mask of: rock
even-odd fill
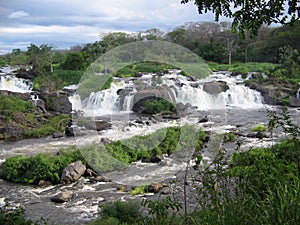
[[[54,138],[60,138],[64,137],[64,133],[60,132],[54,132],[52,136]]]
[[[37,75],[30,71],[21,71],[19,72],[15,75],[17,78],[30,79],[30,80],[35,78]]]
[[[39,187],[43,187],[51,185],[51,182],[49,181],[40,180],[38,183],[38,184]]]
[[[203,90],[208,93],[213,95],[217,95],[221,93],[222,92],[226,92],[229,88],[229,87],[226,82],[222,81],[210,81],[212,82],[205,83],[203,87]]]
[[[203,123],[208,122],[208,117],[206,115],[203,119],[202,117],[198,122],[199,123]]]
[[[111,182],[111,179],[107,178],[109,177],[99,175],[95,177],[94,180],[98,182]]]
[[[86,176],[90,177],[97,176],[98,176],[98,173],[89,168],[87,170],[86,168],[85,175]]]
[[[101,144],[102,142],[104,145],[112,143],[112,140],[111,140],[107,138],[101,138],[100,142],[101,140]]]
[[[169,188],[164,188],[161,192],[162,195],[168,195],[172,194],[172,190]]]
[[[61,91],[57,92],[51,92],[49,93],[45,92],[41,93],[40,98],[45,101],[45,107],[47,111],[52,111],[58,113],[67,114],[71,113],[72,109],[72,105],[69,100],[69,93]]]
[[[71,200],[73,196],[73,192],[70,190],[65,190],[60,193],[56,195],[51,198],[51,201],[57,203],[62,203],[67,202]]]
[[[290,96],[289,100],[290,104],[290,106],[295,107],[300,107],[300,99],[293,96]]]
[[[262,132],[257,132],[255,136],[255,137],[260,139],[267,138],[267,137],[266,133]]]
[[[112,124],[106,121],[90,121],[83,124],[83,125],[86,129],[100,131],[104,130],[109,129],[112,127]]]
[[[0,96],[7,96],[14,97],[18,97],[25,101],[27,101],[31,99],[31,93],[26,93],[12,92],[4,90],[0,90]]]
[[[141,161],[145,163],[159,163],[162,159],[160,157],[156,156],[152,156],[151,158],[143,158]]]
[[[168,119],[175,120],[180,119],[180,117],[177,113],[173,113],[171,114],[163,114],[162,117],[164,119]]]
[[[76,161],[76,162],[70,164],[65,168],[64,169],[61,176],[61,182],[64,183],[70,183],[76,181],[84,174],[86,170],[86,166],[80,161]]]
[[[158,191],[163,188],[162,184],[158,183],[155,183],[148,186],[148,192],[156,193],[160,192]]]

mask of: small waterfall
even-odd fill
[[[300,88],[299,88],[296,95],[297,98],[300,99]]]
[[[33,82],[30,81],[25,79],[19,78],[15,78],[17,77],[6,75],[8,76],[0,76],[0,90],[5,90],[13,92],[21,92],[19,93],[31,92],[31,91],[33,87]]]
[[[224,109],[226,107],[234,107],[248,109],[263,107],[262,102],[262,97],[260,93],[245,86],[241,82],[241,78],[233,77],[227,74],[227,75],[215,73],[205,79],[197,81],[191,81],[177,72],[168,74],[162,77],[161,78],[160,86],[167,85],[169,88],[168,96],[176,96],[176,103],[188,104],[195,107],[199,110]],[[74,95],[69,98],[73,110],[83,110],[86,115],[90,116],[112,114],[126,112],[130,112],[133,105],[135,94],[135,92],[149,88],[153,85],[153,75],[150,74],[134,80],[127,79],[115,79],[110,88],[96,93],[91,93],[90,96],[81,102],[80,96]],[[203,86],[206,82],[210,82],[213,81],[221,81],[226,82],[229,88],[227,91],[216,94],[210,94],[203,90]]]

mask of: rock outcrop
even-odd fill
[[[73,196],[73,192],[70,190],[65,190],[61,192],[51,198],[51,201],[57,203],[62,203],[67,202],[71,200]]]
[[[222,81],[214,81],[206,83],[203,86],[203,90],[208,93],[212,95],[217,95],[221,93],[222,92],[226,92],[229,88],[229,87],[226,82]]]
[[[86,166],[80,161],[76,161],[76,162],[70,164],[65,168],[64,169],[61,176],[61,182],[64,183],[70,183],[76,181],[84,174],[86,170]]]

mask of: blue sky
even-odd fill
[[[187,22],[210,21],[214,21],[213,14],[198,15],[197,8],[192,2],[184,5],[180,4],[181,0],[116,0],[112,1],[106,0],[15,0],[0,0],[0,53],[4,54],[15,48],[25,49],[31,43],[38,44],[51,44],[60,49],[68,48],[72,45],[90,43],[100,39],[100,34],[115,31],[135,32],[144,31],[153,28],[157,28],[165,31],[169,31]]]

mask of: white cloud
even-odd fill
[[[12,13],[8,16],[10,19],[16,19],[26,17],[30,17],[29,13],[28,13],[24,11],[23,11],[19,10],[21,11],[16,11]]]

